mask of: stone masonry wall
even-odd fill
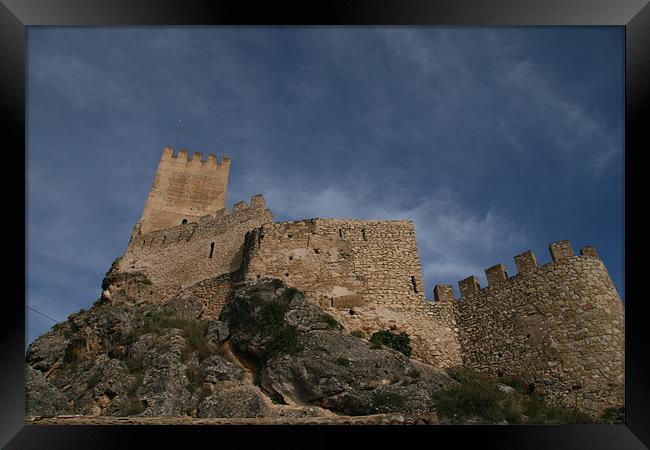
[[[253,279],[261,277],[278,278],[303,291],[307,298],[317,302],[329,311],[350,331],[361,330],[369,337],[373,332],[390,328],[396,332],[406,331],[411,338],[414,358],[441,367],[446,367],[461,364],[453,301],[430,302],[425,299],[423,284],[413,225],[411,221],[357,221],[342,219],[312,219],[302,221],[267,224],[247,234],[243,272],[246,278]]]
[[[535,384],[536,390],[553,403],[571,406],[577,405],[589,412],[599,415],[606,407],[616,407],[624,404],[624,308],[608,273],[592,247],[585,247],[579,256],[574,256],[568,241],[551,244],[552,263],[537,267],[534,255],[530,251],[517,256],[515,260],[520,273],[509,278],[501,265],[486,270],[489,286],[481,290],[473,276],[459,282],[463,295],[457,306],[457,315],[460,343],[464,365],[495,375],[518,375]]]
[[[409,304],[421,304],[424,300],[423,283],[413,224],[409,221],[357,221],[342,219],[312,219],[302,221],[267,224],[256,232],[257,239],[247,266],[247,277],[277,277],[295,286],[323,305],[347,307],[360,306],[365,303],[403,306]]]
[[[263,197],[259,195],[252,198],[249,206],[244,202],[235,203],[232,212],[225,208],[217,212],[216,217],[209,215],[203,216],[197,221],[165,229],[142,234],[138,223],[135,227],[127,249],[118,266],[118,270],[127,272],[138,271],[145,273],[161,293],[161,300],[167,300],[180,289],[189,287],[201,281],[237,271],[241,265],[243,243],[246,233],[252,229],[272,221],[271,211],[266,209]]]
[[[235,272],[220,275],[216,277],[205,279],[191,286],[188,291],[199,299],[203,305],[203,310],[202,315],[204,318],[217,319],[237,279],[238,274]]]
[[[214,214],[225,206],[230,159],[224,156],[218,163],[215,155],[209,154],[204,162],[200,152],[194,152],[188,161],[188,150],[180,150],[177,156],[173,154],[173,149],[167,147],[163,151],[150,192],[149,192],[140,222],[143,233],[168,228],[181,224],[183,220],[194,221],[207,214]]]
[[[421,304],[404,306],[367,304],[361,307],[355,307],[348,309],[325,308],[341,323],[350,331],[362,330],[365,336],[368,339],[374,332],[389,329],[395,333],[406,332],[409,336],[412,349],[411,357],[435,367],[446,368],[460,365],[462,363],[455,307],[454,303],[424,300]]]

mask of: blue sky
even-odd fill
[[[622,27],[449,28],[437,27],[397,27],[65,28],[29,27],[28,32],[27,194],[28,258],[27,305],[60,321],[99,298],[101,281],[114,258],[124,253],[132,227],[139,219],[164,145],[232,157],[227,205],[263,192],[276,221],[321,217],[414,220],[428,298],[435,284],[456,284],[459,279],[475,274],[485,286],[484,269],[501,261],[515,275],[513,256],[531,248],[541,264],[549,262],[548,243],[569,238],[576,252],[584,245],[594,244],[624,298],[624,31]],[[54,322],[27,310],[26,343],[50,329]]]

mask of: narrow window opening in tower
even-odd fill
[[[162,244],[164,244],[166,240],[166,236],[163,236],[163,239]]]
[[[339,235],[342,239],[344,237],[343,234],[343,229],[341,229],[343,228],[339,229]]]
[[[416,281],[414,276],[411,276],[411,282],[413,286],[414,293],[416,293],[417,295],[418,291]]]
[[[188,222],[188,220],[187,219],[183,219],[182,222],[182,224],[187,224]]]
[[[212,259],[213,255],[214,248],[215,244],[216,243],[212,242],[210,248],[209,259]]]
[[[365,229],[360,230],[362,231],[362,237],[364,241],[367,241]]]

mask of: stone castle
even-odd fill
[[[151,298],[165,302],[184,290],[201,299],[205,318],[216,318],[235,283],[246,279],[277,278],[305,293],[306,297],[322,306],[350,331],[362,330],[366,335],[385,329],[409,333],[414,358],[439,368],[466,366],[487,374],[521,376],[551,403],[577,407],[594,414],[624,404],[624,308],[606,268],[592,246],[582,248],[576,256],[568,240],[549,244],[552,262],[538,267],[534,253],[527,251],[514,257],[518,273],[510,277],[501,263],[485,270],[488,286],[482,288],[474,275],[458,282],[461,298],[456,299],[451,285],[435,285],[432,300],[426,299],[413,222],[406,220],[390,221],[317,218],[275,223],[262,195],[255,195],[249,203],[239,202],[225,209],[230,160],[224,156],[219,162],[213,154],[203,161],[200,153],[164,149],[140,222],[135,225],[125,254],[114,263],[114,271],[144,273],[152,283]],[[108,286],[102,296],[108,300],[117,286]]]

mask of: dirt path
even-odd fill
[[[380,414],[367,416],[343,416],[296,418],[195,418],[131,417],[85,416],[64,415],[52,417],[26,416],[26,424],[31,425],[405,425],[414,424],[433,425],[438,423],[437,418],[430,416],[406,417],[401,414]]]

